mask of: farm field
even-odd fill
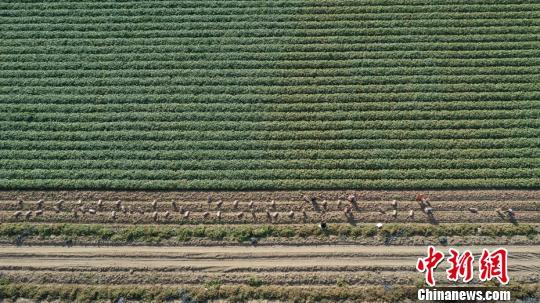
[[[189,298],[199,302],[207,300],[243,301],[252,300],[298,301],[367,301],[408,302],[416,297],[416,287],[423,284],[422,276],[414,268],[415,260],[425,252],[426,246],[470,248],[473,253],[501,245],[508,248],[511,282],[507,289],[511,289],[515,300],[538,297],[540,289],[538,258],[540,254],[540,210],[539,191],[507,190],[453,191],[428,191],[432,212],[428,213],[413,191],[313,191],[227,192],[39,191],[0,192],[0,271],[1,275],[0,292],[8,298],[57,299],[81,301],[114,300],[121,296],[134,300],[146,301]],[[448,285],[441,267],[436,273],[441,286]],[[474,285],[487,285],[474,279]],[[326,229],[319,226],[319,222],[326,222]]]
[[[540,187],[539,139],[540,90],[540,5],[535,1],[512,0],[438,1],[410,0],[396,1],[280,1],[69,1],[2,1],[0,11],[0,189],[187,190],[408,189],[510,188],[531,189]]]
[[[424,251],[424,247],[408,246],[382,251],[376,246],[316,246],[284,247],[276,246],[271,249],[264,247],[185,247],[168,249],[160,247],[116,247],[112,248],[94,247],[73,248],[67,251],[63,248],[35,247],[7,249],[4,257],[0,258],[0,266],[5,276],[19,285],[23,283],[59,284],[67,289],[77,287],[74,281],[78,284],[92,284],[96,295],[112,292],[114,288],[147,286],[157,284],[166,289],[169,296],[174,297],[174,288],[200,294],[199,300],[204,297],[200,289],[207,287],[206,298],[217,297],[220,292],[224,294],[233,286],[238,286],[255,299],[300,299],[300,292],[312,291],[311,299],[318,302],[317,298],[335,299],[336,294],[354,300],[368,300],[376,298],[381,289],[388,288],[387,298],[406,300],[397,296],[409,295],[410,288],[418,284],[418,273],[410,267]],[[511,271],[516,284],[530,294],[538,290],[540,283],[537,273],[540,266],[538,246],[513,246],[510,261],[515,269]],[[444,280],[444,271],[437,271],[436,279]],[[472,246],[473,253],[481,253],[481,249]],[[89,291],[84,295],[94,295]]]

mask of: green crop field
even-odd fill
[[[426,273],[419,271],[419,261],[430,262],[429,245],[449,257],[432,273],[439,289],[496,289],[515,302],[540,302],[540,74],[540,0],[1,0],[0,9],[0,302],[333,302],[416,302],[422,289],[427,288]],[[465,280],[466,252],[473,255],[472,281]],[[507,259],[492,254],[499,248],[507,249]],[[500,280],[507,268],[509,284]],[[487,267],[493,277],[482,278]],[[455,282],[447,274],[459,272]]]
[[[540,188],[540,2],[532,0],[391,0],[325,1],[303,0],[249,1],[244,0],[156,1],[1,1],[0,5],[0,189],[134,189],[145,190],[370,189]]]

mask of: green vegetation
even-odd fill
[[[247,283],[250,286],[255,287],[259,287],[263,285],[265,283],[262,280],[256,277],[252,276],[253,277],[249,277]]]
[[[338,287],[324,287],[320,286],[303,288],[286,286],[238,286],[222,285],[218,288],[213,287],[209,288],[205,287],[185,286],[176,287],[170,286],[143,286],[139,285],[117,286],[64,285],[10,284],[6,285],[0,285],[0,297],[13,299],[20,298],[27,298],[37,300],[63,300],[69,302],[107,302],[123,297],[130,300],[140,300],[146,302],[162,302],[168,300],[192,298],[200,302],[215,299],[225,299],[229,302],[246,302],[250,300],[276,300],[286,302],[334,302],[342,300],[396,302],[416,298],[416,286],[396,286],[386,289],[382,286]],[[531,299],[538,298],[540,290],[539,284],[511,284],[506,288],[512,291],[513,299]]]
[[[186,226],[152,225],[138,226],[126,225],[78,224],[51,224],[5,223],[0,226],[0,238],[6,238],[13,239],[17,236],[23,234],[28,237],[35,237],[41,239],[48,239],[52,236],[64,239],[79,238],[89,239],[91,241],[105,241],[113,243],[125,243],[130,242],[156,244],[164,241],[183,242],[200,239],[215,241],[247,241],[254,237],[261,239],[268,238],[321,237],[338,236],[352,239],[379,236],[387,238],[392,237],[399,237],[422,236],[428,237],[453,236],[471,236],[478,235],[478,228],[481,227],[481,236],[514,236],[519,235],[532,237],[539,234],[539,230],[537,224],[490,224],[486,225],[478,224],[443,224],[439,225],[421,224],[386,224],[379,230],[373,225],[360,225],[354,226],[347,224],[330,224],[326,230],[322,230],[314,225],[228,225]]]
[[[540,188],[539,140],[540,92],[540,34],[539,3],[531,0],[503,0],[443,1],[407,0],[315,1],[311,0],[273,1],[189,1],[117,2],[92,0],[80,2],[2,1],[0,11],[0,189],[138,189],[145,190],[366,189]]]

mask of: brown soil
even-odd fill
[[[426,214],[419,203],[414,200],[416,192],[410,191],[375,191],[357,192],[357,202],[350,204],[347,200],[348,192],[336,191],[310,192],[224,192],[217,193],[199,192],[5,192],[0,192],[0,222],[17,222],[21,221],[40,222],[107,223],[216,224],[276,223],[281,224],[317,223],[323,220],[335,223],[392,222],[451,223],[467,222],[471,223],[540,222],[540,191],[492,191],[435,191],[427,192],[433,212],[431,217]],[[37,211],[37,199],[44,199],[43,214],[39,216],[32,215],[27,219],[21,214],[18,218],[13,215],[18,211]],[[55,211],[55,202],[61,199],[65,200],[61,209]],[[307,202],[301,197],[305,194],[309,197],[316,197],[315,203]],[[511,209],[515,212],[513,218],[500,212]],[[351,207],[352,213],[349,217],[344,214],[345,207]],[[94,215],[80,210],[81,206],[86,211],[90,209],[97,211]],[[186,210],[190,212],[189,218],[182,216]],[[99,199],[103,200],[102,206],[96,205]],[[15,201],[23,199],[22,207]],[[112,211],[116,211],[116,218],[112,219]],[[121,205],[117,207],[116,200],[122,201]],[[158,219],[152,218],[156,210]],[[397,206],[391,203],[395,198]],[[211,195],[211,203],[206,202]],[[154,199],[157,203],[154,207],[152,203]],[[75,217],[73,210],[78,210]],[[410,211],[415,213],[410,218]],[[269,214],[277,216],[269,218]],[[275,205],[269,201],[275,200]],[[224,203],[218,204],[219,199]],[[217,218],[220,211],[221,218]]]
[[[95,283],[99,284],[108,283],[119,284],[143,282],[148,283],[177,284],[182,283],[203,283],[212,279],[218,279],[225,283],[245,283],[254,277],[269,284],[288,285],[318,284],[325,285],[334,285],[340,280],[350,284],[384,284],[389,283],[410,284],[422,278],[422,274],[413,270],[417,259],[425,255],[426,247],[400,246],[389,249],[373,246],[318,246],[228,247],[74,247],[70,248],[42,246],[38,247],[23,247],[1,246],[0,270],[14,282],[27,283]],[[540,246],[513,246],[508,248],[510,257],[508,261],[512,279],[525,282],[538,282],[539,278],[536,274],[540,268]],[[460,250],[470,249],[477,256],[484,247],[490,249],[495,247],[464,246]],[[444,266],[440,267],[437,275],[437,279],[444,280]]]
[[[431,244],[446,252],[448,245],[463,250],[469,246],[476,255],[485,247],[505,247],[510,251],[509,268],[511,281],[529,285],[540,282],[540,235],[527,236],[488,236],[479,234],[447,237],[447,246],[442,246],[439,238],[422,236],[398,237],[389,241],[381,235],[351,239],[334,236],[299,238],[264,238],[254,247],[241,243],[200,239],[179,243],[172,239],[161,242],[159,246],[145,246],[140,243],[96,243],[94,239],[82,237],[74,239],[74,248],[62,247],[63,237],[43,239],[34,237],[26,238],[22,247],[12,246],[13,239],[0,239],[0,272],[2,277],[14,283],[37,285],[64,285],[71,284],[112,286],[129,285],[205,285],[214,281],[228,285],[249,285],[255,281],[264,285],[284,287],[363,287],[367,285],[401,285],[411,287],[423,280],[423,275],[415,270],[416,260],[426,254],[426,246]],[[125,224],[165,224],[186,226],[235,224],[314,224],[323,220],[332,223],[368,224],[383,223],[429,223],[434,224],[479,223],[484,224],[503,223],[540,225],[540,190],[477,190],[473,191],[422,191],[430,197],[433,216],[426,215],[414,197],[421,191],[333,191],[231,192],[182,192],[8,191],[0,192],[0,222],[30,222],[37,224],[52,222],[99,223],[121,226]],[[358,202],[352,205],[352,216],[347,219],[343,210],[349,203],[346,198],[352,193],[356,194]],[[96,214],[78,212],[78,217],[73,217],[73,210],[81,206],[97,210]],[[37,199],[45,199],[43,215],[35,216]],[[440,266],[435,277],[445,286],[445,266]],[[19,211],[34,211],[29,218],[12,216]],[[65,200],[63,207],[58,213],[54,211],[54,201]],[[317,198],[315,203],[304,202],[303,195]],[[115,200],[121,200],[124,210],[115,206]],[[267,219],[267,210],[278,218]],[[18,198],[24,200],[22,210],[17,203]],[[191,211],[189,218],[182,217],[185,210]],[[98,198],[105,202],[100,209],[97,205]],[[182,211],[172,208],[174,200]],[[218,199],[224,200],[221,207],[216,206]],[[414,218],[408,218],[410,210],[414,210]],[[154,199],[158,201],[155,210],[151,203]],[[513,210],[514,216],[508,216],[509,207]],[[111,218],[111,211],[116,211],[116,219]],[[208,195],[212,195],[212,203],[207,203]],[[153,211],[157,211],[157,222],[153,218]],[[240,211],[244,211],[244,217],[237,217]],[[233,200],[239,200],[238,207],[234,206]],[[221,211],[221,219],[217,219],[217,211]],[[396,207],[391,203],[394,199],[398,201]],[[275,209],[271,203],[272,199],[276,202]],[[140,207],[145,214],[137,213]],[[287,216],[291,210],[295,216]]]

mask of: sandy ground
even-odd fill
[[[297,247],[285,246],[259,247],[107,247],[22,247],[0,246],[0,266],[27,266],[38,267],[42,266],[51,267],[58,266],[67,267],[106,267],[110,266],[123,267],[172,267],[193,266],[204,267],[212,271],[246,267],[270,268],[275,267],[338,266],[409,266],[414,267],[418,258],[424,256],[427,248],[412,246],[399,246],[390,248],[377,246],[301,246]],[[509,251],[509,267],[515,266],[528,271],[540,270],[540,246],[510,246]],[[460,250],[470,249],[475,255],[479,255],[483,247],[476,247],[459,247]]]

